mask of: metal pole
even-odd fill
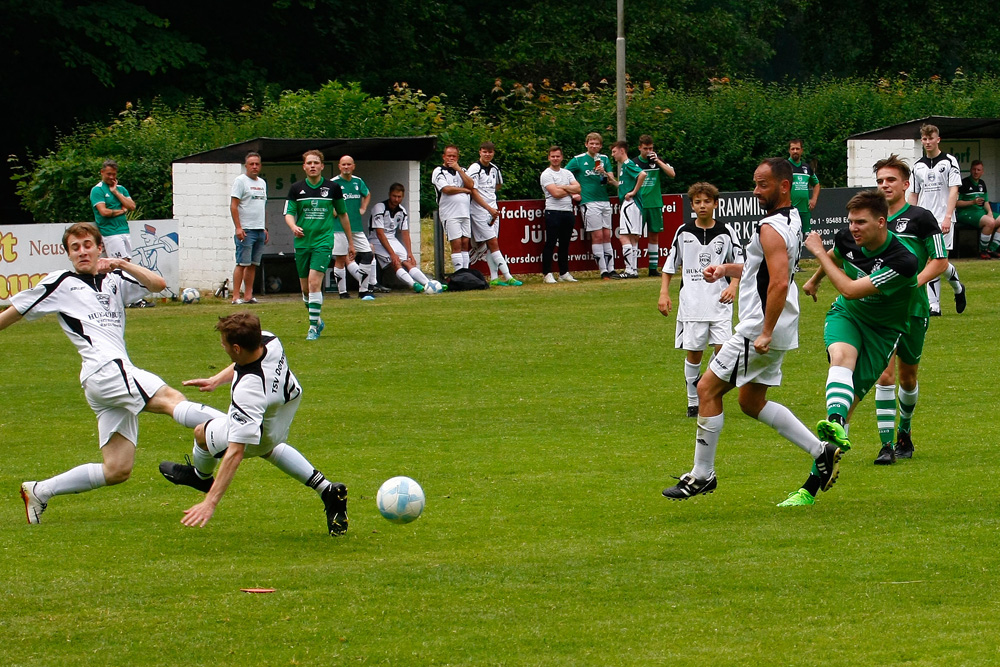
[[[616,80],[617,112],[617,137],[619,141],[626,141],[626,64],[624,18],[624,0],[617,0],[617,28],[616,53]]]
[[[444,238],[438,216],[438,212],[436,210],[432,216],[433,222],[433,237],[434,259],[434,275],[436,280],[440,281],[444,281]]]

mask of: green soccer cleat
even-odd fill
[[[424,285],[418,282],[414,282],[413,287],[413,291],[416,293],[422,293],[425,289]]]
[[[819,438],[832,444],[839,448],[842,452],[846,452],[850,450],[852,446],[846,431],[843,426],[835,422],[827,420],[822,420],[817,424],[816,431]]]
[[[815,504],[815,497],[804,488],[800,488],[799,490],[789,493],[786,500],[776,505],[779,507],[806,506]]]
[[[494,279],[492,279],[489,284],[492,286],[506,286],[508,285],[508,281],[498,278]]]
[[[518,279],[511,277],[513,278],[509,279],[506,283],[508,286],[515,287],[522,286],[524,282],[517,280]]]

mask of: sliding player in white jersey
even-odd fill
[[[270,332],[262,331],[258,317],[250,312],[239,312],[219,319],[215,327],[221,334],[222,346],[233,363],[212,377],[185,381],[183,385],[199,387],[201,391],[211,391],[225,383],[231,383],[231,403],[228,414],[199,425],[195,430],[195,442],[192,453],[193,466],[170,462],[160,463],[160,472],[171,482],[192,487],[206,493],[205,499],[186,510],[181,521],[188,526],[203,526],[210,520],[244,458],[261,457],[319,494],[325,505],[328,532],[332,535],[344,534],[348,528],[346,485],[328,481],[304,456],[286,442],[292,421],[301,399],[302,389],[289,367],[280,341]],[[218,477],[212,477],[218,463]]]
[[[790,162],[782,158],[770,158],[760,164],[754,174],[754,192],[767,214],[758,224],[747,246],[745,264],[710,265],[702,272],[706,281],[713,282],[725,277],[741,277],[739,293],[739,320],[735,334],[723,345],[698,384],[699,408],[694,468],[680,477],[676,485],[663,490],[663,496],[677,500],[713,492],[718,485],[714,467],[715,455],[724,420],[722,398],[733,387],[739,387],[739,404],[744,413],[772,427],[781,435],[809,453],[814,459],[824,492],[832,486],[839,472],[840,449],[819,439],[784,406],[766,398],[767,388],[781,384],[781,361],[786,351],[797,348],[799,311],[797,289],[793,280],[794,268],[801,244],[801,224],[797,210],[791,207],[790,194],[792,175]]]
[[[33,320],[57,312],[60,325],[83,359],[80,378],[88,403],[97,416],[99,439],[103,463],[84,464],[46,480],[24,482],[21,487],[28,523],[37,524],[52,496],[83,492],[126,481],[133,470],[138,433],[138,413],[142,411],[171,415],[178,423],[191,428],[222,413],[212,408],[187,401],[183,395],[154,374],[133,366],[126,350],[124,336],[126,305],[165,288],[162,276],[126,259],[100,257],[103,248],[101,234],[93,223],[78,223],[68,227],[63,236],[63,245],[75,271],[62,270],[50,273],[34,287],[10,296],[12,305],[0,314],[0,331],[23,318]]]
[[[669,316],[672,306],[669,290],[672,276],[683,269],[676,322],[675,348],[685,350],[684,375],[688,402],[687,417],[698,417],[698,398],[697,385],[700,377],[703,352],[708,345],[713,346],[716,354],[732,335],[732,305],[739,288],[740,277],[726,278],[712,282],[706,281],[701,273],[708,265],[743,264],[743,250],[732,227],[715,221],[714,215],[718,202],[719,190],[711,183],[699,182],[689,187],[688,196],[697,219],[685,224],[677,230],[662,271],[661,288],[658,306],[663,316]]]
[[[499,212],[497,208],[497,192],[502,188],[503,182],[502,170],[492,162],[496,148],[492,142],[486,141],[481,144],[479,151],[479,160],[473,163],[466,172],[474,184],[470,209],[472,240],[475,247],[474,256],[484,255],[490,270],[490,284],[496,286],[521,286],[523,283],[512,276],[505,258],[499,247],[498,235],[499,231]]]
[[[423,292],[429,281],[427,277],[417,266],[412,254],[409,230],[408,212],[402,204],[405,192],[404,186],[400,183],[393,183],[389,189],[389,198],[374,205],[372,209],[369,237],[372,250],[380,266],[384,269],[389,266],[393,268],[398,279],[405,283],[417,293]]]

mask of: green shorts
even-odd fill
[[[295,248],[295,259],[298,276],[303,279],[308,278],[310,270],[313,270],[321,273],[325,273],[330,263],[332,255],[332,246],[320,246],[313,248]]]
[[[802,225],[802,231],[803,239],[811,230],[811,212],[807,208],[805,212],[800,211],[800,217]]]
[[[641,208],[643,226],[646,228],[648,234],[658,233],[662,232],[664,228],[663,223],[663,213],[662,208]]]
[[[985,207],[972,205],[968,207],[956,208],[955,215],[956,222],[961,225],[975,228],[979,228],[981,219],[986,213]]]
[[[921,357],[929,321],[928,317],[910,316],[910,327],[908,333],[902,335],[897,344],[897,356],[904,363],[915,366],[919,364]]]
[[[889,360],[901,335],[895,331],[875,329],[851,316],[836,302],[827,313],[824,328],[824,344],[828,348],[835,343],[846,343],[858,350],[858,357],[853,374],[854,392],[858,402],[869,392],[888,365]]]

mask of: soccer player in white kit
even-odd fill
[[[715,455],[724,420],[722,397],[735,387],[739,387],[739,404],[744,413],[770,426],[813,457],[824,492],[832,486],[839,472],[840,448],[819,439],[783,405],[767,399],[767,388],[781,384],[781,362],[786,351],[797,348],[799,311],[797,289],[793,280],[795,263],[801,247],[801,224],[798,211],[791,206],[790,193],[792,176],[791,165],[784,158],[768,158],[754,172],[755,194],[767,214],[758,224],[747,246],[744,264],[710,265],[703,270],[704,279],[710,283],[725,277],[740,277],[739,296],[739,321],[734,335],[723,345],[698,384],[699,410],[694,468],[679,478],[676,485],[663,490],[664,497],[678,500],[713,492],[718,485],[714,467]]]
[[[166,285],[162,276],[124,258],[101,258],[102,236],[93,223],[76,223],[64,231],[63,244],[74,270],[53,271],[34,287],[10,296],[12,305],[0,314],[0,331],[23,318],[33,320],[57,312],[60,325],[83,359],[80,378],[88,403],[97,416],[102,463],[83,464],[46,480],[24,482],[21,487],[28,523],[37,524],[52,496],[82,492],[127,481],[133,468],[138,434],[138,413],[142,411],[171,415],[178,423],[190,428],[223,413],[210,407],[190,402],[156,375],[132,365],[124,342],[125,306],[152,292],[160,292]]]
[[[479,159],[466,170],[467,175],[473,180],[474,186],[470,208],[472,239],[479,249],[485,243],[485,257],[491,273],[490,284],[496,286],[521,286],[523,283],[513,277],[498,242],[499,214],[497,207],[497,192],[503,187],[503,174],[498,166],[492,162],[495,152],[495,146],[492,142],[486,141],[481,144],[479,151]]]
[[[371,215],[369,239],[373,253],[383,269],[389,266],[393,268],[398,279],[405,283],[417,293],[423,292],[429,280],[416,264],[411,249],[408,212],[402,204],[405,192],[404,186],[397,182],[390,186],[388,199],[373,206]]]
[[[343,483],[331,483],[294,448],[286,443],[291,423],[301,401],[302,389],[289,367],[280,341],[272,333],[261,330],[259,317],[249,312],[238,312],[219,319],[215,328],[220,332],[222,346],[233,363],[212,377],[185,381],[184,386],[197,386],[202,391],[211,391],[225,383],[231,383],[231,402],[228,413],[198,426],[195,430],[195,442],[192,453],[193,466],[169,462],[160,463],[160,472],[171,482],[192,487],[207,493],[204,499],[184,512],[182,524],[203,527],[211,518],[244,458],[260,457],[317,492],[325,504],[328,531],[332,535],[344,534],[348,529],[347,504],[347,488]],[[212,477],[218,463],[218,475]]]

